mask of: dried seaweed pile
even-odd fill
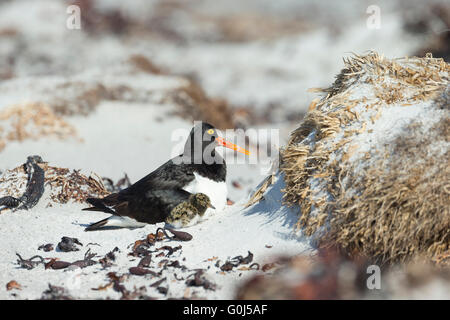
[[[105,196],[109,193],[104,186],[101,178],[92,174],[89,176],[84,175],[78,170],[70,170],[66,168],[60,168],[48,166],[46,170],[46,185],[50,186],[51,190],[51,200],[57,203],[66,203],[70,200],[82,203],[89,197],[100,197]]]
[[[12,106],[0,112],[0,119],[2,122],[0,125],[0,151],[5,147],[8,142],[13,141],[22,141],[28,139],[38,139],[44,136],[50,136],[62,139],[76,136],[76,129],[61,118],[62,117],[56,115],[48,105],[41,103],[30,103],[26,104]]]
[[[429,55],[423,58],[406,58],[390,60],[372,52],[364,56],[355,55],[345,61],[345,67],[331,87],[323,90],[325,96],[312,102],[308,113],[298,129],[293,132],[287,147],[283,150],[281,168],[286,184],[284,199],[289,205],[300,205],[301,211],[298,226],[308,235],[315,235],[323,245],[330,243],[340,245],[353,255],[362,254],[381,263],[400,261],[416,255],[422,255],[432,259],[448,251],[450,246],[450,171],[448,166],[450,139],[449,76],[450,66],[441,59],[436,59]],[[399,114],[405,114],[387,128],[382,125]]]
[[[183,117],[190,118],[194,120],[201,120],[212,124],[216,127],[220,129],[234,128],[234,115],[232,109],[225,100],[217,98],[212,98],[208,97],[202,88],[197,84],[195,82],[189,81],[187,85],[174,92],[171,97],[174,102],[181,107],[181,110],[177,113]]]
[[[100,73],[84,74],[76,74],[71,78],[56,78],[52,77],[44,78],[38,83],[27,83],[27,89],[31,103],[21,104],[22,96],[12,84],[4,83],[1,89],[5,94],[18,103],[0,111],[0,120],[7,120],[11,125],[0,124],[0,152],[8,141],[21,141],[25,139],[37,139],[45,135],[51,135],[63,138],[76,135],[75,129],[60,117],[75,115],[87,115],[95,110],[102,101],[108,100],[166,105],[176,105],[175,114],[192,120],[201,120],[209,122],[222,129],[234,127],[234,115],[232,109],[224,99],[210,98],[195,81],[168,73],[158,68],[146,57],[142,55],[131,55],[127,61]]]
[[[0,176],[0,197],[7,196],[13,196],[17,198],[22,194],[23,194],[26,188],[28,176],[25,170],[24,166],[20,166],[13,169],[4,171]]]
[[[54,203],[66,203],[71,201],[83,203],[87,197],[92,196],[101,197],[110,193],[105,187],[101,179],[94,174],[87,176],[83,174],[78,170],[71,170],[67,168],[62,168],[50,166],[46,162],[39,164],[45,171],[45,190],[48,191],[48,198],[44,201],[49,201],[47,205],[50,206]],[[8,196],[19,197],[25,190],[27,183],[27,174],[23,165],[6,171],[0,176],[1,196]]]

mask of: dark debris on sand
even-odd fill
[[[115,247],[112,251],[108,252],[104,257],[99,260],[99,262],[102,266],[104,269],[112,266],[116,259],[116,253],[120,252],[119,248],[117,247]]]
[[[43,250],[45,252],[53,251],[54,249],[53,244],[49,243],[48,244],[40,245],[38,248],[38,250]]]
[[[72,238],[64,236],[58,244],[57,247],[57,249],[63,252],[77,251],[81,250],[75,245],[83,246],[83,244],[76,238]]]
[[[206,290],[213,290],[213,292],[216,288],[216,285],[210,281],[206,279],[203,275],[205,271],[201,269],[196,272],[196,273],[189,276],[185,283],[188,286],[202,287]],[[193,279],[189,279],[192,277],[193,275]]]
[[[24,268],[30,270],[34,268],[38,265],[41,264],[45,264],[44,259],[42,256],[36,255],[28,259],[23,259],[20,254],[16,253],[19,259],[17,260],[17,264],[22,268]]]
[[[74,300],[74,298],[69,294],[65,288],[49,284],[49,288],[42,293],[41,300]]]
[[[181,299],[198,298],[199,291],[195,289],[192,293],[187,289],[191,287],[215,292],[217,285],[208,278],[206,273],[209,268],[203,269],[191,269],[182,263],[187,259],[179,259],[183,246],[176,242],[188,241],[193,238],[189,233],[172,229],[158,228],[154,233],[150,233],[142,239],[137,240],[128,246],[131,250],[127,255],[130,261],[135,261],[134,266],[129,267],[127,271],[120,273],[108,272],[106,276],[107,282],[99,286],[91,288],[91,290],[102,291],[112,290],[120,294],[120,299],[126,300],[135,299],[152,299],[170,296],[171,287],[176,283],[178,288],[180,284],[186,287],[185,292]],[[22,268],[30,270],[41,264],[47,269],[54,270],[71,270],[75,268],[84,268],[95,265],[101,265],[100,269],[88,269],[94,273],[113,267],[117,261],[117,254],[122,253],[117,246],[103,256],[95,259],[97,255],[89,249],[85,252],[83,259],[75,261],[66,261],[57,257],[47,258],[37,255],[25,260],[18,254],[17,264]],[[253,254],[249,251],[247,256],[238,255],[231,259],[221,266],[216,264],[223,271],[230,271],[241,265],[251,265],[244,270],[259,270],[259,264],[255,263],[251,264],[253,260]],[[49,288],[42,293],[41,299],[74,299],[65,288],[49,284]],[[63,236],[57,246],[57,252],[64,252],[79,251],[82,244],[79,239]],[[134,277],[140,277],[142,285],[138,288],[127,286],[128,280]],[[38,250],[49,251],[53,250],[53,245],[49,243],[38,246]],[[216,259],[208,259],[211,263]]]
[[[17,198],[11,196],[7,196],[0,198],[0,210],[5,208],[18,210],[25,209],[27,210],[32,208],[38,203],[44,192],[45,173],[40,164],[45,163],[39,155],[28,156],[26,163],[23,165],[24,171],[28,174],[26,189],[21,197]]]
[[[111,193],[115,193],[120,191],[130,186],[131,186],[131,182],[127,174],[125,173],[123,178],[119,179],[116,184],[112,179],[103,176],[102,181],[106,190]]]
[[[250,264],[253,260],[253,254],[249,251],[248,250],[248,254],[245,258],[241,255],[235,257],[225,262],[220,268],[223,271],[230,271],[234,268],[239,266],[243,264]],[[255,265],[254,263],[252,266]],[[216,266],[218,265],[217,263]]]
[[[99,262],[93,260],[93,259],[96,255],[95,253],[91,253],[89,248],[84,256],[83,260],[78,260],[74,262],[69,262],[58,260],[55,258],[51,259],[46,265],[45,263],[45,269],[51,268],[52,269],[56,270],[60,269],[64,269],[68,267],[75,266],[73,267],[85,268],[92,265],[96,264]]]

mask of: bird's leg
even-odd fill
[[[172,238],[167,232],[165,228],[163,228],[159,227],[156,231],[155,234],[158,235],[159,231],[162,231],[165,236],[169,239],[173,239]]]

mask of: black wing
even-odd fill
[[[119,194],[123,195],[132,194],[145,194],[148,190],[167,189],[181,189],[195,179],[194,172],[194,165],[184,164],[177,161],[182,157],[180,156],[168,161],[152,172],[129,187],[120,191]]]

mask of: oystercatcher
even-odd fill
[[[202,193],[208,196],[213,207],[219,211],[225,207],[227,198],[226,173],[226,162],[215,149],[218,146],[223,146],[248,155],[248,151],[220,137],[213,126],[202,121],[193,127],[185,144],[183,153],[167,162],[143,178],[127,188],[102,198],[88,198],[87,202],[93,206],[82,210],[100,211],[112,214],[109,218],[102,220],[87,227],[86,231],[96,230],[101,228],[118,227],[134,228],[141,227],[148,223],[155,223],[164,222],[174,208],[181,203],[188,201],[191,194]]]

